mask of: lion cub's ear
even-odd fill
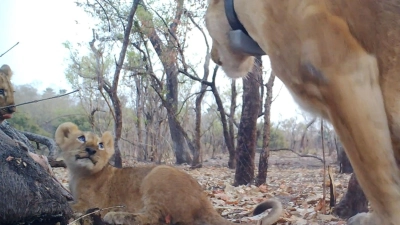
[[[72,133],[80,132],[78,126],[71,122],[65,122],[58,127],[55,133],[55,140],[58,145],[62,148],[62,146],[68,139]]]
[[[2,72],[7,76],[10,78],[11,78],[12,74],[12,72],[9,66],[5,64],[0,68],[0,72]]]
[[[108,131],[104,133],[103,134],[101,138],[101,139],[106,150],[110,155],[114,154],[114,138],[110,131]]]

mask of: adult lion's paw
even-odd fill
[[[377,216],[372,213],[359,213],[354,216],[350,218],[349,219],[347,223],[349,225],[381,225],[381,223],[378,218]]]

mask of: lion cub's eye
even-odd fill
[[[5,95],[5,90],[4,89],[0,89],[0,95],[4,95],[3,96]]]
[[[85,142],[86,140],[84,135],[80,136],[77,138],[80,142]]]
[[[101,151],[102,149],[103,151],[104,147],[103,143],[99,143],[98,146]]]

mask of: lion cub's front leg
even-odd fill
[[[147,214],[141,213],[118,212],[117,212],[110,212],[105,215],[103,219],[105,223],[118,225],[122,224],[127,225],[161,225],[166,223],[163,223],[159,222],[158,218],[149,216]]]

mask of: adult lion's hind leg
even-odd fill
[[[305,65],[310,63],[313,67],[308,67],[308,71],[301,74],[304,82],[312,83],[319,92],[317,98],[325,113],[334,126],[344,146],[362,188],[371,204],[374,211],[372,214],[361,214],[348,222],[353,225],[400,225],[400,174],[395,162],[385,108],[379,81],[379,73],[376,59],[365,51],[351,34],[345,21],[331,14],[322,8],[319,12],[314,6],[310,11],[305,10],[300,20],[299,35],[302,43],[301,62]],[[296,92],[301,93],[302,89]]]

